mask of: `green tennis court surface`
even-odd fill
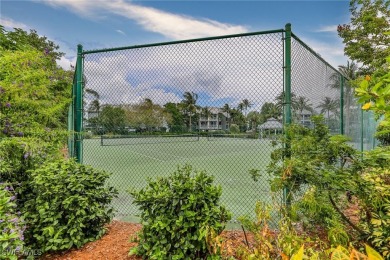
[[[111,172],[112,176],[109,182],[119,190],[119,197],[113,201],[116,212],[116,217],[123,220],[135,220],[138,213],[137,209],[132,203],[132,199],[125,191],[132,187],[138,189],[146,186],[146,179],[161,176],[165,176],[174,171],[179,165],[190,164],[196,169],[203,170],[215,176],[215,182],[221,185],[223,190],[222,201],[233,214],[233,220],[242,215],[253,214],[255,202],[259,200],[271,202],[271,195],[268,182],[268,177],[265,173],[259,182],[254,182],[249,175],[249,170],[256,168],[264,171],[269,162],[270,154],[273,149],[270,140],[230,138],[214,138],[200,137],[198,141],[192,139],[182,138],[180,142],[180,137],[169,139],[162,137],[161,143],[157,137],[152,138],[136,139],[134,142],[125,138],[115,140],[108,145],[101,145],[101,139],[87,139],[83,141],[84,163]]]

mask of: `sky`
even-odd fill
[[[349,1],[340,0],[326,1],[263,1],[259,0],[245,1],[208,1],[202,0],[194,1],[188,0],[156,1],[104,0],[34,0],[28,1],[0,0],[0,22],[8,31],[15,27],[26,30],[35,29],[40,35],[44,35],[59,45],[61,50],[67,54],[58,62],[64,69],[75,63],[76,57],[77,44],[82,44],[85,51],[89,50],[197,38],[278,29],[283,29],[286,23],[291,23],[293,32],[326,60],[335,67],[346,64],[348,58],[343,55],[343,44],[336,31],[337,25],[346,23],[350,21]],[[168,84],[158,89],[162,96],[171,97],[175,95],[176,99],[168,98],[163,101],[180,99],[178,92],[168,90]],[[222,103],[229,99],[223,89],[217,93]],[[122,84],[129,84],[128,75],[123,75]],[[210,80],[210,75],[202,75],[202,79],[193,79],[200,81]],[[142,91],[134,95],[145,97],[145,85]],[[217,100],[209,93],[203,93],[210,100]],[[149,85],[149,93],[153,90],[157,91],[156,86]],[[245,91],[241,91],[238,97],[243,99]],[[91,60],[91,67],[95,66],[95,60]]]

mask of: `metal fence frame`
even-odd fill
[[[109,52],[121,50],[125,50],[177,44],[224,39],[229,38],[251,36],[264,34],[279,33],[283,33],[284,73],[283,77],[284,84],[283,88],[285,95],[283,114],[283,125],[287,126],[292,123],[291,106],[291,71],[292,47],[291,40],[293,39],[297,41],[316,57],[329,67],[339,74],[340,80],[340,134],[344,134],[344,91],[345,83],[348,79],[326,61],[312,49],[295,35],[291,30],[291,24],[286,24],[285,28],[281,29],[248,33],[194,39],[177,41],[165,42],[149,44],[94,50],[84,50],[82,45],[77,45],[77,59],[74,80],[72,90],[72,104],[69,110],[69,118],[68,127],[71,133],[68,147],[70,157],[74,157],[78,162],[83,163],[83,112],[84,60],[85,55],[94,53]],[[290,205],[289,190],[285,187],[283,194],[283,201],[286,206]],[[361,138],[361,150],[363,150],[363,135]],[[363,132],[363,125],[361,121],[362,130]]]

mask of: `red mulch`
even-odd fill
[[[141,259],[143,258],[132,256],[128,256],[128,253],[131,248],[138,244],[129,240],[143,227],[139,224],[116,221],[113,221],[108,227],[106,234],[100,239],[96,241],[88,243],[79,249],[71,249],[71,250],[59,253],[47,254],[40,259],[43,260],[120,260]],[[245,246],[245,237],[242,231],[224,231],[221,236],[224,240],[224,254],[235,255],[236,250],[242,246]],[[248,235],[249,242],[252,243],[254,237]]]
[[[143,258],[132,256],[128,256],[128,251],[138,243],[131,242],[131,238],[135,237],[137,232],[141,229],[142,225],[132,223],[117,221],[113,221],[108,225],[106,234],[100,239],[96,241],[88,243],[79,249],[73,249],[63,252],[44,255],[40,260],[122,260],[141,259]],[[243,232],[239,230],[232,231],[223,231],[221,235],[223,239],[222,249],[225,256],[237,256],[237,250],[245,245],[245,237]],[[355,203],[343,212],[351,219],[353,223],[358,223],[358,215],[357,213],[359,209],[356,203]],[[298,227],[296,227],[298,232],[313,237],[319,237],[323,242],[327,242],[327,236],[325,230],[317,229],[315,234],[306,233]],[[254,239],[252,234],[247,234],[247,239],[251,248],[253,245]]]

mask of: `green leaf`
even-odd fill
[[[365,247],[367,255],[369,260],[384,260],[382,256],[376,251],[368,245],[366,243]]]

